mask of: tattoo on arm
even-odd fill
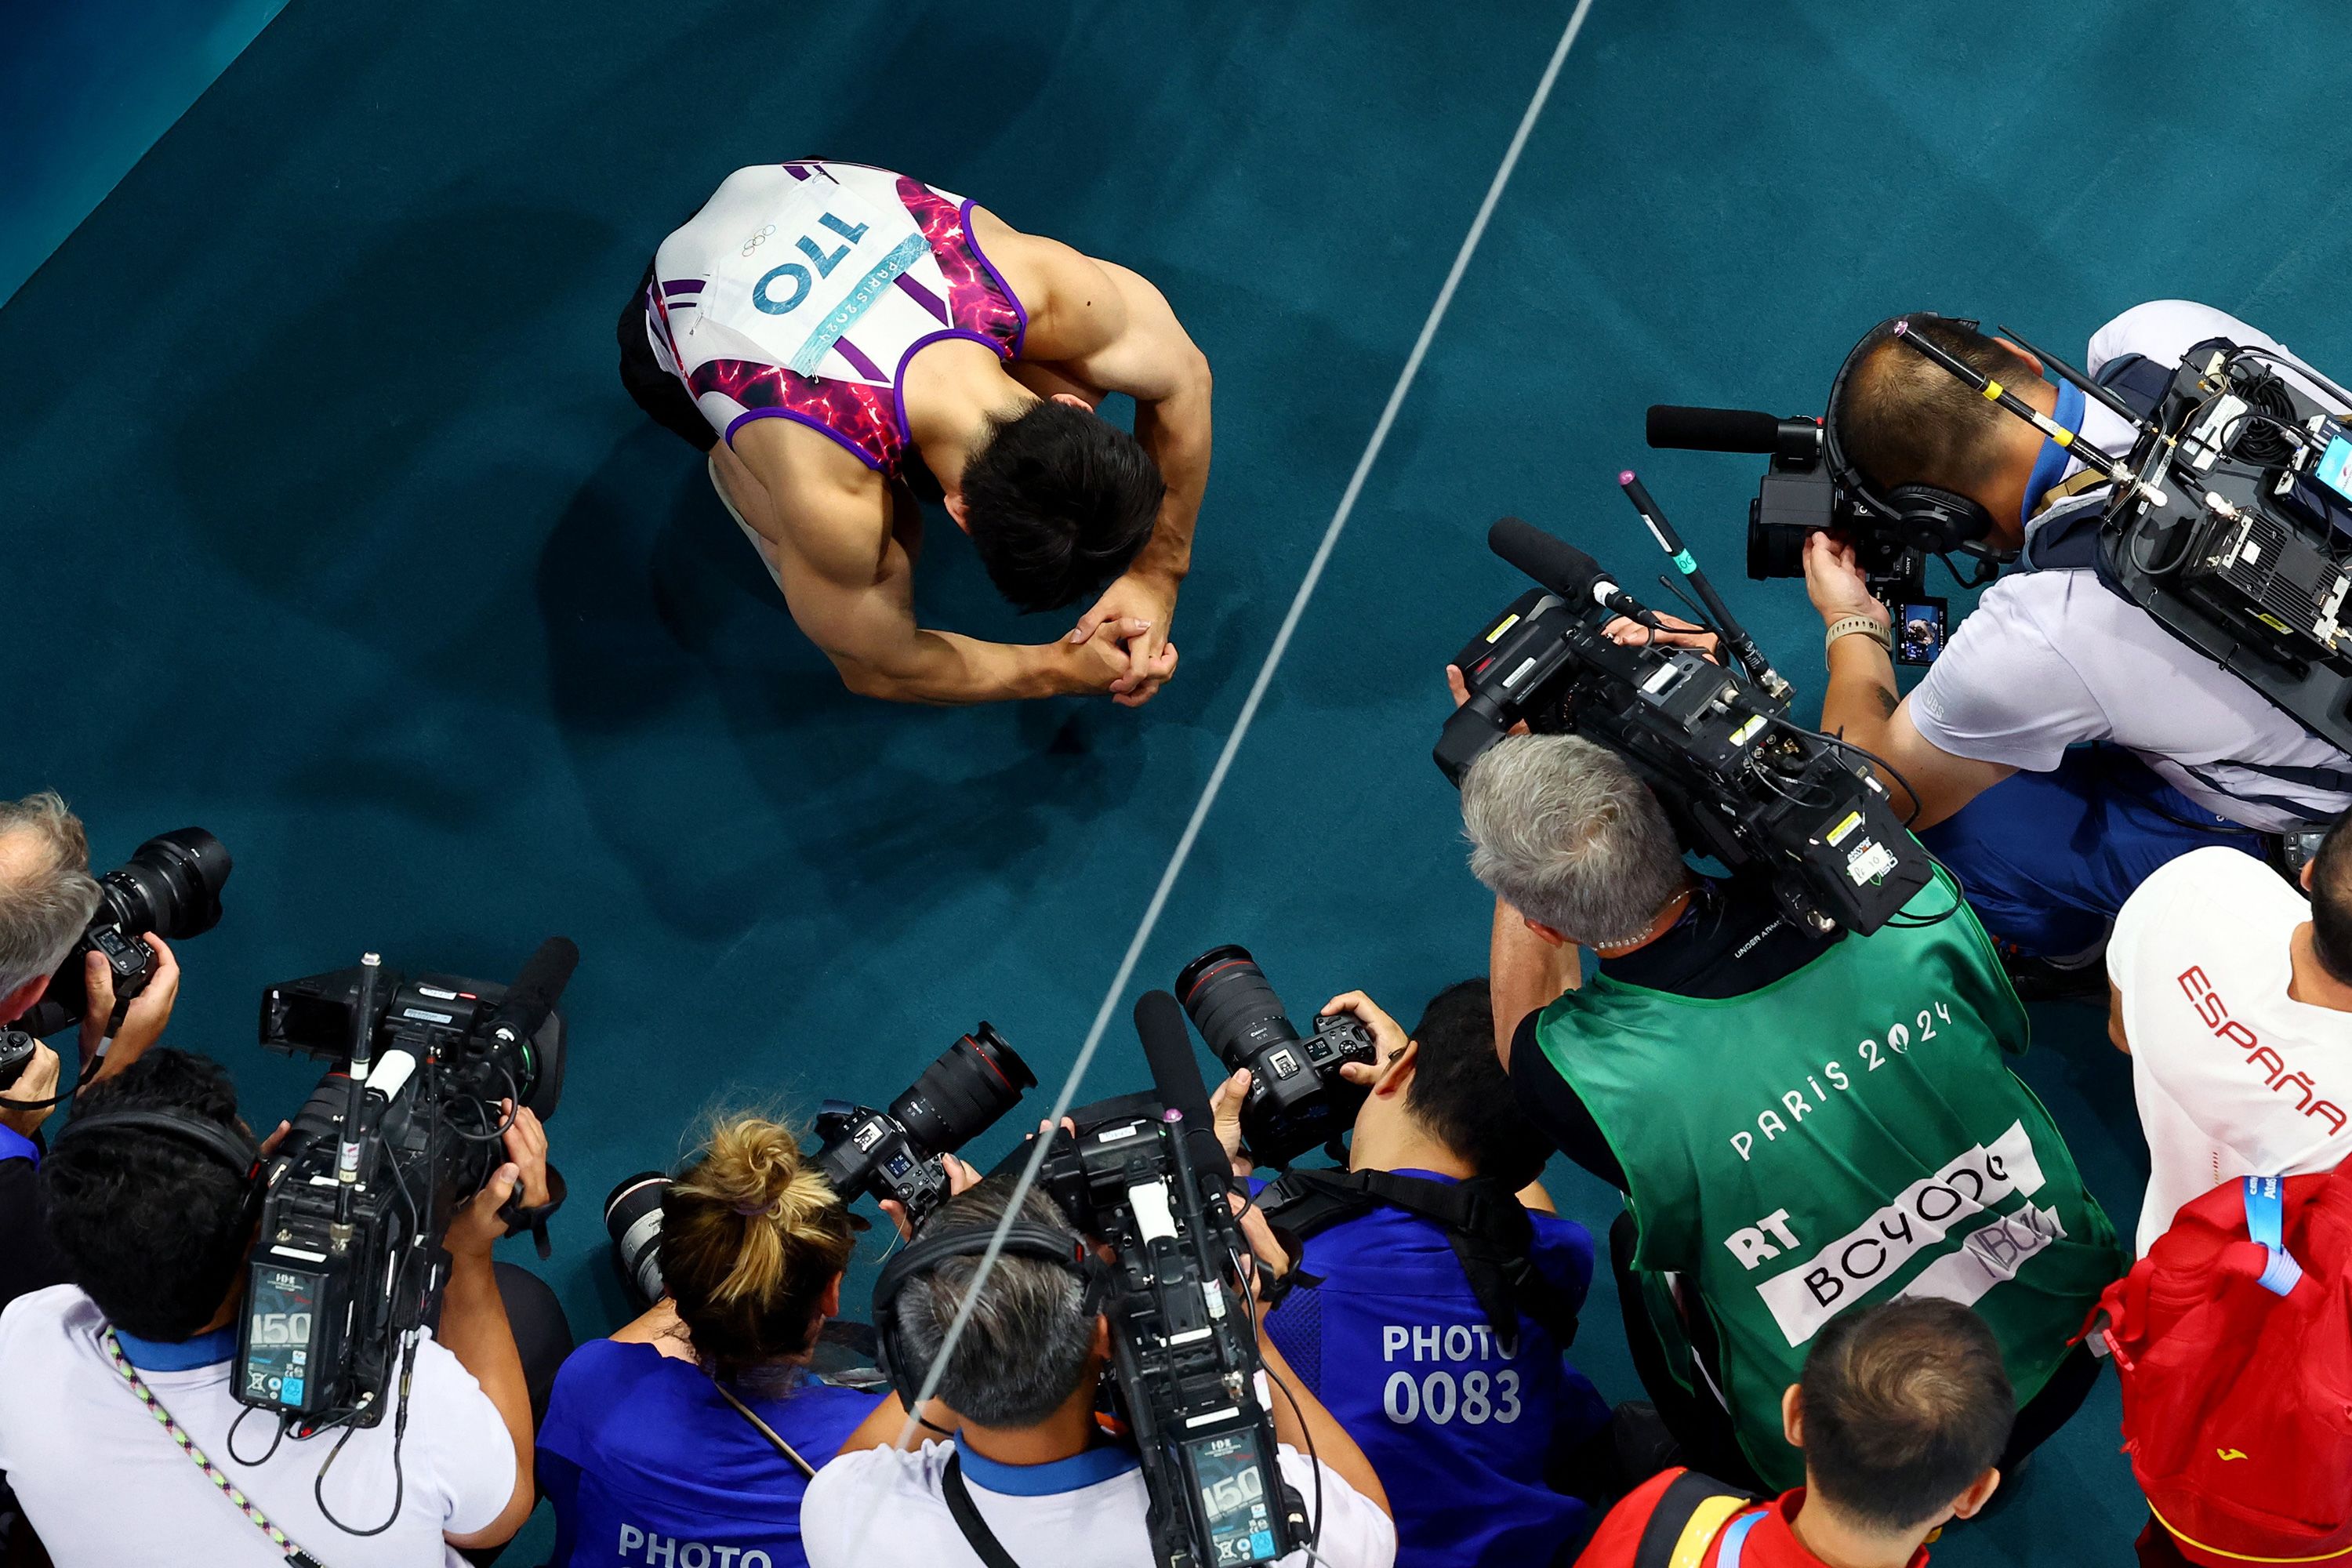
[[[1883,717],[1891,720],[1900,705],[1899,697],[1893,689],[1885,687],[1874,687],[1874,690],[1881,706]]]

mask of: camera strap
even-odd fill
[[[1488,1177],[1449,1183],[1377,1171],[1345,1172],[1295,1168],[1262,1190],[1258,1201],[1269,1217],[1305,1238],[1353,1218],[1380,1205],[1396,1207],[1443,1228],[1497,1342],[1515,1353],[1522,1315],[1535,1321],[1563,1349],[1572,1342],[1579,1323],[1575,1305],[1533,1264],[1534,1225],[1514,1194]]]
[[[213,1463],[149,1388],[122,1352],[115,1331],[109,1325],[102,1331],[100,1342],[116,1372],[172,1439],[242,1516],[267,1537],[294,1568],[325,1568],[324,1564],[285,1533]]]
[[[816,1469],[761,1416],[714,1376],[710,1376],[713,1386],[724,1400],[749,1423],[784,1458],[800,1471],[805,1479],[814,1479]]]
[[[959,1455],[951,1451],[941,1476],[941,1491],[950,1514],[967,1542],[987,1568],[1020,1568],[979,1512],[961,1475]]]

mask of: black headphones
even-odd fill
[[[245,1184],[244,1199],[227,1240],[240,1247],[255,1222],[267,1189],[263,1157],[257,1144],[243,1130],[175,1108],[126,1108],[75,1118],[55,1139],[53,1148],[85,1142],[96,1134],[142,1131],[172,1138],[208,1154],[236,1173]]]
[[[1916,483],[1895,486],[1882,497],[1846,456],[1836,423],[1846,383],[1866,352],[1879,347],[1881,331],[1897,321],[1938,321],[1973,331],[1979,327],[1975,319],[1950,318],[1928,311],[1914,311],[1878,323],[1849,352],[1834,378],[1822,424],[1823,463],[1834,486],[1855,500],[1864,511],[1907,547],[1940,556],[1960,552],[1989,559],[2006,559],[2006,553],[1984,546],[1996,523],[1988,510],[1969,497],[1930,485]]]
[[[918,1237],[887,1262],[875,1286],[872,1310],[878,1365],[910,1412],[914,1410],[924,1369],[904,1365],[896,1350],[898,1328],[898,1296],[908,1283],[951,1258],[983,1255],[996,1231],[993,1225],[957,1227]],[[1101,1310],[1109,1295],[1112,1280],[1111,1268],[1097,1257],[1082,1237],[1032,1221],[1016,1221],[1006,1228],[999,1255],[1039,1259],[1066,1268],[1087,1286],[1079,1310],[1089,1319]]]

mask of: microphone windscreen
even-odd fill
[[[1647,444],[1654,448],[1674,448],[1769,455],[1777,451],[1780,421],[1775,416],[1759,411],[1680,405],[1652,405],[1648,408],[1645,430]]]
[[[1587,602],[1593,584],[1604,575],[1597,562],[1583,551],[1517,518],[1506,517],[1496,521],[1489,531],[1489,545],[1494,553],[1570,602],[1580,605]]]
[[[1231,1182],[1231,1163],[1214,1132],[1208,1095],[1181,1005],[1170,993],[1153,989],[1139,998],[1134,1010],[1134,1023],[1155,1090],[1163,1105],[1182,1114],[1196,1164]]]
[[[569,938],[551,937],[541,943],[520,970],[497,1010],[498,1025],[512,1027],[518,1036],[528,1037],[535,1034],[546,1019],[567,985],[580,958],[577,947]]]

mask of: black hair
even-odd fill
[[[1157,465],[1134,437],[1088,412],[1044,397],[1012,418],[993,418],[989,438],[965,466],[961,484],[967,529],[994,585],[1003,597],[1025,613],[1065,606],[1121,574],[1150,538],[1166,487]]]
[[[218,1311],[242,1267],[250,1238],[247,1181],[218,1157],[184,1140],[148,1130],[121,1129],[83,1138],[62,1138],[39,1168],[47,1231],[73,1279],[118,1329],[142,1339],[179,1342],[198,1334]],[[225,1068],[209,1058],[163,1047],[150,1050],[119,1075],[93,1085],[75,1109],[81,1119],[107,1110],[173,1110],[241,1131],[235,1089]]]
[[[2323,969],[2340,984],[2352,984],[2352,813],[2347,813],[2331,825],[2312,861],[2311,906],[2314,952]]]
[[[938,1397],[959,1415],[983,1426],[1014,1429],[1035,1426],[1060,1408],[1076,1390],[1094,1346],[1097,1317],[1086,1310],[1086,1280],[1069,1265],[1009,1253],[1000,1254],[938,1385]],[[945,1258],[900,1287],[891,1353],[920,1377],[926,1375],[981,1264],[977,1253]],[[992,1175],[950,1199],[926,1223],[925,1237],[961,1229],[989,1230],[1003,1220],[1015,1183],[1010,1175]],[[1077,1233],[1058,1205],[1034,1187],[1024,1197],[1020,1220],[1076,1237]]]
[[[1489,982],[1483,976],[1451,984],[1431,1000],[1411,1036],[1417,1044],[1414,1073],[1403,1102],[1409,1113],[1481,1175],[1499,1179],[1516,1191],[1538,1178],[1555,1146],[1523,1113],[1496,1052]]]
[[[1814,1493],[1850,1518],[1884,1531],[1908,1531],[1937,1516],[2000,1459],[2013,1426],[2016,1405],[1997,1341],[1985,1321],[1969,1308],[1948,1300],[1925,1298],[1901,1300],[1835,1317],[1817,1336],[1805,1362],[1800,1384],[1804,1460]]]
[[[1889,322],[1873,331],[1832,412],[1843,454],[1881,493],[1903,484],[1925,484],[1965,495],[1990,478],[1996,467],[2002,437],[2015,422],[2013,416],[1921,353],[1896,341]],[[1951,321],[1915,315],[1908,329],[1991,379],[2015,381],[2032,374],[2017,350]]]

